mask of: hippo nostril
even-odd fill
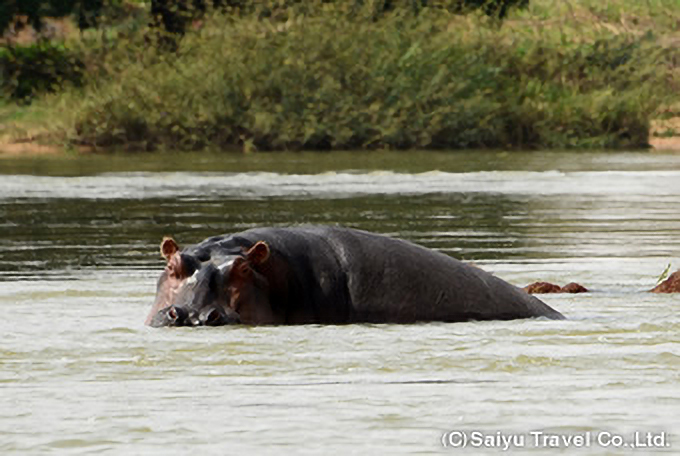
[[[222,317],[220,313],[217,309],[213,308],[206,311],[202,312],[199,318],[201,323],[207,326],[211,326],[220,325]]]
[[[188,324],[188,313],[186,309],[181,307],[171,306],[173,307],[168,308],[166,315],[167,324],[171,326],[184,326]]]
[[[219,313],[215,310],[214,310],[210,312],[205,322],[209,324],[217,322],[220,318]]]

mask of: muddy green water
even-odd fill
[[[646,294],[669,263],[680,268],[680,155],[649,154],[490,153],[235,155],[158,155],[0,160],[0,422],[0,454],[453,454],[502,453],[502,438],[512,439],[509,450],[516,453],[641,454],[680,453],[680,296]],[[547,295],[542,298],[569,317],[568,321],[524,321],[448,324],[150,329],[142,326],[162,268],[157,245],[169,233],[185,245],[215,234],[239,231],[254,226],[301,223],[340,224],[402,237],[474,263],[519,286],[539,280],[582,283],[594,291],[584,295]],[[535,431],[572,440],[538,439]]]

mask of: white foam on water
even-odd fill
[[[598,171],[576,172],[545,171],[541,172],[520,171],[453,173],[436,171],[414,174],[384,171],[370,172],[330,172],[319,174],[282,174],[265,172],[249,173],[113,173],[80,177],[58,177],[17,175],[3,176],[0,186],[0,199],[33,198],[129,199],[175,197],[199,197],[203,196],[246,199],[278,197],[346,198],[364,195],[414,195],[436,193],[486,193],[532,195],[605,195],[674,197],[680,194],[680,171],[658,171]]]

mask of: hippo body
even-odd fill
[[[171,326],[240,323],[251,324],[294,324],[407,323],[430,321],[457,322],[473,320],[505,320],[536,317],[563,319],[562,314],[516,287],[482,270],[445,255],[405,241],[354,229],[324,226],[307,226],[288,228],[259,228],[228,236],[214,237],[180,251],[174,241],[165,240],[161,248],[169,263],[159,282],[156,302],[146,323],[154,326]]]
[[[680,292],[680,270],[673,273],[667,278],[662,282],[649,291],[653,293],[676,293]]]
[[[530,294],[539,294],[562,293],[569,293],[571,294],[586,293],[590,291],[583,286],[574,282],[569,283],[562,287],[558,285],[547,282],[535,282],[528,285],[523,288],[524,291]]]

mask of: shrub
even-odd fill
[[[273,18],[284,21],[293,15],[308,14],[318,12],[318,6],[332,4],[334,8],[355,13],[365,10],[370,11],[372,19],[376,20],[387,13],[397,10],[418,13],[424,8],[432,8],[462,14],[476,10],[480,10],[490,17],[504,19],[511,8],[525,8],[530,0],[315,0],[173,0],[151,0],[151,13],[157,23],[170,33],[180,35],[184,34],[189,23],[210,9],[226,12],[237,15],[249,15],[261,18]]]
[[[104,0],[3,0],[0,4],[0,37],[9,28],[13,25],[20,16],[25,17],[30,25],[36,30],[40,30],[42,26],[44,17],[64,17],[75,13],[78,17],[78,22],[81,29],[94,26],[98,15],[104,7]]]
[[[472,19],[454,22],[431,10],[420,15],[392,14],[376,26],[370,21],[359,21],[328,7],[323,14],[276,23],[249,18],[215,17],[200,33],[188,35],[177,53],[146,53],[144,58],[130,63],[114,81],[95,81],[78,100],[75,140],[98,145],[141,143],[146,147],[197,148],[210,146],[256,148],[264,150],[295,149],[361,148],[580,147],[639,147],[647,144],[650,118],[666,95],[659,68],[672,54],[657,46],[651,36],[567,35],[548,31],[537,37],[535,30],[487,27]]]
[[[0,74],[2,78],[1,90],[10,98],[23,101],[29,101],[38,93],[53,91],[67,84],[79,86],[82,84],[84,75],[84,63],[78,54],[59,44],[41,43],[25,46],[7,47],[0,49]]]

